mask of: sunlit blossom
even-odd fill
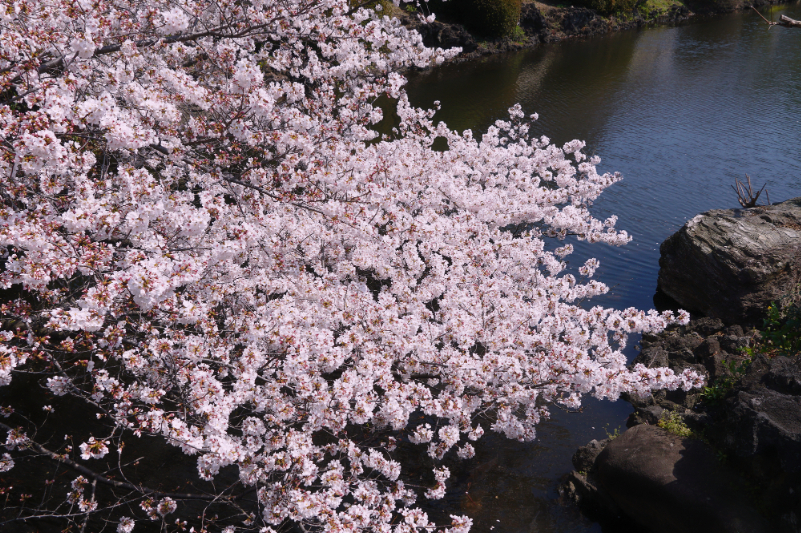
[[[106,439],[91,437],[79,445],[81,460],[101,459],[120,449],[118,435],[159,439],[193,458],[200,479],[216,483],[232,478],[256,491],[260,508],[233,514],[268,533],[292,521],[332,531],[412,531],[438,528],[416,505],[417,498],[444,498],[450,474],[440,461],[471,458],[486,429],[523,442],[533,440],[551,405],[579,410],[584,394],[603,398],[702,385],[699,374],[628,365],[623,351],[631,334],[658,331],[689,316],[577,305],[610,289],[592,277],[601,265],[592,258],[572,271],[573,240],[622,246],[631,239],[612,218],[596,220],[589,206],[621,176],[597,171],[598,157],[587,158],[581,140],[557,146],[528,132],[534,117],[517,105],[480,135],[456,131],[410,104],[404,90],[406,68],[435,66],[459,52],[424,48],[421,36],[375,9],[354,8],[345,0],[260,0],[214,3],[196,0],[126,3],[123,10],[101,3],[22,0],[0,15],[0,82],[3,88],[0,127],[4,141],[0,163],[0,288],[22,292],[21,300],[4,307],[3,324],[14,324],[14,331],[0,331],[0,387],[11,383],[20,370],[41,372],[51,418],[67,411],[55,404],[68,394],[85,403],[93,423],[110,422]],[[138,518],[192,520],[193,507],[151,492],[136,492]],[[422,482],[404,484],[395,446],[428,455],[435,468]],[[78,477],[65,496],[74,513],[101,513],[87,477]],[[7,435],[0,471],[9,470],[34,433],[15,428]],[[380,137],[372,127],[391,111],[395,117],[394,132]],[[447,532],[467,533],[472,521],[455,515]],[[118,533],[130,533],[136,522],[126,516],[117,522]],[[375,105],[385,95],[392,99],[392,110]],[[447,151],[431,150],[438,139],[446,141]]]

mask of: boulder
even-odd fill
[[[780,203],[745,209],[713,210],[696,216],[662,244],[658,282],[658,290],[670,297],[685,309],[720,319],[729,324],[759,324],[769,304],[791,294],[798,294],[797,288],[801,280],[801,197]]]
[[[536,4],[532,3],[527,3],[522,5],[521,10],[521,14],[519,24],[528,34],[538,34],[547,28],[547,21]]]
[[[713,384],[717,379],[724,395],[704,398],[699,391],[656,391],[646,397],[625,397],[635,407],[626,424],[632,428],[600,450],[606,442],[593,442],[577,451],[572,460],[577,471],[568,476],[562,491],[593,518],[627,516],[651,531],[722,531],[770,531],[778,533],[801,533],[801,393],[801,356],[790,357],[758,354],[749,363],[741,348],[752,345],[758,332],[736,325],[726,326],[720,319],[701,317],[684,326],[675,326],[657,335],[643,335],[642,350],[634,362],[650,366],[668,366],[678,372],[687,367],[707,374]],[[660,421],[678,416],[695,433],[704,435],[705,441],[685,439],[655,427]]]
[[[757,393],[741,391],[728,400],[727,410],[728,414],[728,432],[724,443],[740,457],[752,457],[759,455],[777,460],[779,468],[788,473],[798,474],[801,470],[801,396],[787,395],[768,389]]]
[[[773,468],[767,477],[773,477],[781,473],[801,477],[801,357],[777,357],[770,359],[760,354],[753,362],[732,396],[726,400],[725,417],[711,430],[727,451],[736,457],[750,463],[759,455],[761,465],[773,464]]]
[[[678,437],[660,428],[648,425],[637,425],[609,443],[596,459],[594,478],[599,488],[625,513],[652,533],[682,533],[741,532],[758,533],[770,531],[766,521],[753,508],[746,498],[747,490],[740,479],[721,465],[712,449],[699,440]]]
[[[644,424],[656,425],[663,416],[665,415],[666,411],[662,406],[654,404],[656,405],[646,405],[635,407],[635,410],[628,416],[625,427],[630,428],[637,425]]]
[[[706,434],[728,458],[730,464],[746,475],[753,486],[759,487],[758,496],[760,507],[773,521],[776,531],[794,533],[801,531],[799,520],[801,516],[801,357],[775,357],[771,359],[763,355],[758,355],[722,407],[719,414],[706,428]]]
[[[571,459],[576,471],[581,472],[587,473],[593,469],[597,457],[608,443],[610,439],[605,439],[601,441],[593,439],[590,443],[578,449]]]
[[[448,49],[456,47],[461,47],[464,53],[472,52],[478,48],[478,43],[473,35],[465,29],[464,25],[436,21],[429,23],[422,22],[416,15],[405,13],[401,15],[402,25],[415,30],[421,35],[424,44],[428,47]]]

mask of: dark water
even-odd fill
[[[587,153],[602,156],[601,170],[622,172],[625,180],[607,190],[593,208],[599,219],[613,213],[619,216],[618,228],[627,230],[635,240],[625,247],[578,246],[572,262],[579,264],[592,255],[602,261],[597,276],[612,287],[610,294],[592,302],[615,307],[652,308],[656,283],[660,243],[694,215],[710,209],[738,206],[731,184],[749,174],[756,186],[766,184],[772,203],[801,195],[801,30],[767,26],[753,11],[692,22],[683,26],[626,32],[587,41],[564,42],[531,51],[449,66],[411,77],[408,90],[412,103],[429,107],[437,99],[443,103],[437,117],[456,130],[473,129],[479,133],[518,101],[527,113],[540,113],[533,132],[546,135],[559,144],[575,138],[587,141]],[[631,407],[623,402],[589,402],[583,414],[555,413],[554,419],[541,427],[538,442],[523,446],[492,437],[479,451],[470,473],[459,476],[441,512],[471,515],[475,532],[600,532],[602,527],[578,516],[572,508],[558,504],[556,490],[558,478],[572,469],[570,459],[576,447],[623,425]],[[761,11],[769,19],[777,20],[782,13],[800,20],[801,4],[795,3]]]

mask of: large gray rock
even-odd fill
[[[688,310],[719,318],[728,323],[753,324],[760,322],[769,303],[793,292],[801,281],[801,197],[769,206],[745,209],[713,210],[696,216],[662,244],[658,288]]]
[[[656,533],[684,533],[739,532],[758,533],[770,531],[766,522],[751,506],[746,497],[747,491],[738,477],[722,467],[715,454],[707,445],[698,440],[681,438],[660,428],[648,425],[638,425],[628,430],[605,447],[596,460],[594,477],[601,490],[617,504],[623,512],[650,531]]]

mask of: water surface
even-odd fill
[[[597,276],[612,287],[610,294],[592,302],[620,308],[651,308],[656,284],[660,243],[694,215],[710,209],[738,206],[731,184],[749,174],[756,186],[766,184],[772,203],[801,195],[801,30],[768,26],[753,12],[695,21],[686,25],[624,32],[600,38],[543,46],[535,50],[442,67],[434,71],[411,76],[408,91],[413,104],[428,107],[437,99],[443,104],[436,117],[459,131],[470,128],[478,134],[518,101],[526,112],[541,115],[533,130],[560,143],[577,138],[587,141],[586,153],[602,156],[601,171],[620,171],[625,179],[606,191],[592,209],[597,218],[618,214],[618,228],[627,230],[635,240],[621,249],[602,245],[579,245],[571,260],[578,265],[592,255],[602,260]],[[631,408],[626,402],[589,402],[583,414],[554,413],[554,419],[540,428],[538,441],[524,445],[487,437],[468,473],[458,476],[446,500],[436,510],[441,514],[469,514],[474,520],[474,531],[514,533],[620,532],[582,518],[570,507],[558,504],[556,490],[558,478],[572,469],[570,458],[577,447],[622,427]],[[797,3],[762,11],[775,21],[782,13],[801,20],[801,6]]]

